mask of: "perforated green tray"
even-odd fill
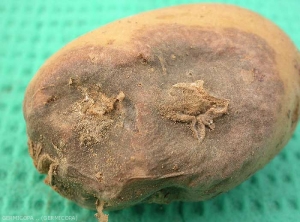
[[[62,1],[46,0],[0,0],[0,159],[0,221],[23,219],[32,219],[41,221],[47,219],[53,221],[77,219],[77,221],[96,221],[94,217],[95,212],[80,208],[75,204],[61,197],[49,187],[43,183],[44,175],[40,175],[35,169],[27,151],[25,125],[22,114],[22,103],[25,89],[28,83],[38,69],[48,57],[74,38],[109,22],[144,11],[177,4],[201,2],[202,1],[166,0],[126,0],[92,1],[66,0]],[[190,222],[201,221],[212,222],[217,221],[250,222],[254,221],[275,222],[300,221],[300,125],[286,147],[274,160],[248,180],[236,188],[209,201],[194,203],[175,203],[168,205],[141,205],[120,211],[110,213],[110,222],[135,222]],[[231,1],[216,1],[239,5],[257,12],[272,20],[282,28],[300,49],[300,0],[283,0],[245,1],[233,0]],[[69,218],[53,218],[44,216],[72,216]],[[14,218],[7,216],[20,216]]]

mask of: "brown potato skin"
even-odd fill
[[[281,150],[290,138],[296,126],[300,113],[300,57],[298,51],[288,37],[274,24],[253,12],[234,6],[218,4],[196,4],[178,6],[145,13],[109,24],[85,35],[70,43],[49,59],[41,68],[28,86],[24,102],[24,115],[27,125],[29,151],[38,170],[42,173],[47,174],[46,183],[59,193],[85,207],[96,209],[96,200],[104,201],[104,209],[112,210],[124,208],[141,202],[168,203],[175,200],[192,201],[206,200],[230,189],[239,184],[261,168]],[[168,98],[170,91],[175,84],[182,83],[191,84],[202,79],[206,91],[213,97],[229,101],[228,111],[214,119],[215,129],[210,131],[206,128],[205,138],[200,142],[193,136],[189,122],[177,121],[161,111],[168,104],[163,110],[174,110]],[[178,105],[175,111],[185,110],[184,105]],[[186,111],[188,115],[198,115],[197,109],[192,112]]]

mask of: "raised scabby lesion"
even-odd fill
[[[202,142],[205,137],[206,133],[206,126],[211,130],[215,129],[214,119],[228,113],[229,100],[217,98],[207,93],[203,87],[204,82],[201,80],[197,80],[196,82],[190,83],[178,83],[172,86],[167,95],[163,101],[160,107],[160,114],[173,121],[186,123],[190,123],[190,127],[195,138]]]
[[[87,87],[77,87],[81,95],[72,105],[69,110],[65,113],[66,117],[72,124],[74,132],[78,134],[79,141],[81,147],[89,147],[97,143],[101,142],[108,137],[109,133],[108,133],[113,125],[118,126],[123,124],[125,116],[125,111],[124,104],[125,94],[121,91],[117,94],[108,95],[104,92],[103,88],[98,85],[94,85]]]

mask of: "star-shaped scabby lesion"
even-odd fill
[[[194,137],[198,139],[201,143],[204,139],[206,134],[206,127],[211,130],[215,129],[214,119],[220,117],[228,112],[229,100],[224,99],[220,99],[210,95],[204,90],[203,85],[204,82],[201,80],[191,83],[178,83],[172,86],[168,93],[168,94],[162,105],[160,107],[160,111],[162,115],[173,121],[179,122],[190,123],[190,127],[193,133]]]

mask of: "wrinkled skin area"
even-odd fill
[[[119,209],[143,202],[150,203],[167,203],[178,200],[187,201],[196,201],[209,199],[236,186],[262,167],[281,150],[288,140],[296,126],[299,115],[299,89],[287,96],[287,89],[278,69],[277,52],[260,36],[233,28],[219,28],[195,26],[186,26],[178,24],[163,24],[141,28],[132,35],[130,45],[125,47],[114,47],[114,41],[110,42],[106,47],[88,44],[66,50],[41,69],[27,90],[24,105],[24,113],[29,141],[29,151],[39,172],[47,174],[46,183],[59,193],[85,207],[95,209],[97,200],[104,202],[104,209],[112,210]],[[207,124],[197,125],[204,128],[205,134],[200,141],[194,136],[191,126],[192,121],[184,121],[180,118],[170,117],[169,112],[175,112],[181,115],[197,116],[206,113],[211,107],[224,107],[222,114],[213,117],[213,129]],[[192,94],[183,99],[170,98],[170,90],[176,86],[193,86],[202,80],[205,93],[198,97]],[[299,61],[295,58],[293,77],[299,81],[298,71]],[[191,105],[186,98],[195,98],[196,106]],[[285,123],[279,131],[278,126],[280,121]],[[286,97],[292,97],[294,102],[286,101]]]

